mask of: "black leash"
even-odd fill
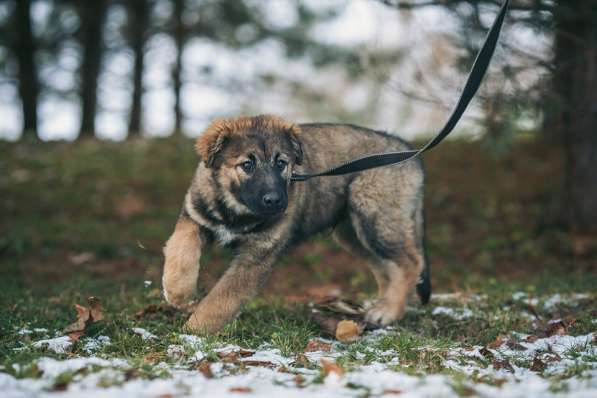
[[[417,157],[424,152],[431,149],[441,142],[454,128],[477,91],[487,70],[495,49],[510,1],[505,0],[497,17],[488,33],[484,43],[475,60],[460,98],[447,122],[437,136],[420,149],[416,150],[367,155],[347,162],[318,173],[308,174],[292,174],[291,181],[305,181],[314,177],[341,175],[389,165],[402,163]]]

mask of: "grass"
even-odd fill
[[[196,162],[191,141],[179,138],[123,143],[87,142],[30,145],[0,143],[0,183],[0,363],[4,371],[19,377],[38,377],[34,361],[43,356],[62,359],[85,354],[86,339],[106,335],[112,342],[95,354],[107,358],[124,358],[132,364],[132,377],[151,378],[168,377],[168,371],[153,365],[161,361],[174,365],[180,361],[167,354],[169,345],[181,344],[179,335],[185,314],[164,310],[140,319],[134,315],[148,306],[162,304],[159,289],[162,244],[170,233]],[[575,336],[595,331],[596,258],[572,256],[570,236],[543,223],[557,193],[562,162],[557,153],[536,143],[521,143],[513,154],[496,159],[482,152],[477,143],[450,141],[426,157],[429,184],[426,197],[428,240],[435,290],[483,294],[482,300],[452,301],[445,305],[473,310],[472,317],[461,320],[431,313],[434,307],[413,306],[391,335],[342,346],[338,362],[347,369],[392,359],[378,353],[389,351],[400,357],[400,363],[387,365],[409,374],[452,373],[454,390],[461,395],[471,394],[471,381],[499,385],[499,380],[446,370],[444,364],[450,352],[459,347],[484,346],[513,331],[531,333],[534,329],[527,304],[512,299],[513,292],[524,291],[533,297],[580,292],[591,293],[591,298],[549,308],[534,308],[543,321],[571,315],[576,321],[568,331]],[[322,331],[309,317],[309,298],[331,289],[340,289],[343,294],[359,301],[371,297],[375,287],[361,260],[351,258],[325,235],[301,247],[281,261],[263,295],[251,303],[240,316],[219,335],[205,339],[201,348],[209,359],[219,360],[214,349],[228,343],[255,350],[265,344],[279,349],[284,356],[295,357],[303,352],[308,340],[322,336]],[[74,303],[83,304],[89,295],[101,297],[107,320],[92,325],[66,355],[32,348],[30,344],[45,334],[18,335],[21,328],[48,328],[50,337],[75,320]],[[203,255],[200,295],[204,293],[224,270],[231,254],[216,248]],[[583,358],[563,375],[550,376],[553,390],[564,389],[560,381],[584,374],[596,357]],[[133,327],[145,328],[159,337],[150,343],[131,332]],[[70,383],[78,374],[62,373],[55,381],[56,390]],[[481,367],[489,367],[491,360],[478,360]]]

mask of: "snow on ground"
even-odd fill
[[[34,363],[40,376],[36,378],[18,378],[0,371],[0,389],[3,398],[42,397],[159,397],[182,396],[229,397],[319,397],[324,398],[378,396],[425,397],[457,397],[463,395],[506,398],[515,397],[597,397],[597,333],[590,333],[576,336],[562,335],[541,338],[521,333],[511,332],[507,339],[485,347],[454,344],[443,352],[435,346],[412,348],[422,353],[437,352],[445,372],[435,374],[407,371],[408,361],[393,349],[382,351],[376,345],[380,340],[397,335],[399,331],[391,327],[368,332],[352,354],[357,361],[373,355],[374,361],[354,364],[345,363],[343,370],[326,373],[321,368],[322,361],[337,361],[347,353],[347,346],[337,342],[320,339],[319,351],[305,352],[302,358],[309,363],[300,363],[299,357],[284,356],[276,347],[264,345],[253,352],[231,344],[212,347],[201,337],[183,334],[176,335],[175,344],[168,345],[167,354],[170,363],[160,362],[152,365],[152,377],[130,377],[136,364],[123,359],[90,355],[110,341],[107,335],[85,340],[87,356],[60,360],[47,357],[38,358]],[[437,307],[431,314],[449,316],[456,320],[472,316],[467,308]],[[33,342],[32,347],[46,347],[57,352],[69,350],[66,337]],[[207,371],[197,366],[215,353],[220,359],[231,355],[235,360],[209,363]],[[566,302],[583,297],[566,298],[553,296],[542,301],[545,305],[551,302]],[[149,339],[155,338],[154,334],[144,329],[134,329],[130,332]],[[24,375],[20,366],[13,365],[13,373]],[[68,384],[58,387],[65,374],[69,375]],[[525,296],[516,299],[529,299]]]
[[[143,340],[155,339],[158,337],[157,336],[146,330],[142,328],[132,328],[132,331],[136,334],[140,336]]]

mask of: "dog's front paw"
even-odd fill
[[[189,333],[202,335],[209,334],[214,334],[218,332],[225,326],[226,322],[222,320],[217,317],[210,316],[208,313],[196,310],[188,319],[184,326],[184,330]]]
[[[177,308],[186,309],[193,305],[191,300],[196,290],[196,282],[193,278],[171,277],[167,274],[165,274],[162,281],[163,289],[163,295],[167,302]]]
[[[365,320],[368,322],[379,325],[386,326],[392,323],[400,318],[402,314],[403,310],[396,304],[384,299],[379,299],[371,308],[366,311]]]

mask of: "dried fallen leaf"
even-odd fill
[[[341,376],[344,374],[344,370],[341,366],[334,362],[325,359],[321,359],[321,363],[325,377],[332,373],[334,373],[339,376]]]
[[[160,352],[150,352],[143,357],[143,362],[147,364],[154,365],[163,360],[165,356],[164,353]]]
[[[546,367],[546,365],[539,357],[535,357],[530,368],[531,371],[540,372],[544,371]]]
[[[527,342],[532,343],[536,342],[539,338],[537,336],[533,335],[530,335],[525,338],[526,343]]]
[[[270,368],[275,368],[278,366],[277,365],[269,361],[248,360],[247,360],[243,360],[242,363],[243,364],[247,366],[263,367]]]
[[[385,389],[383,392],[384,395],[387,394],[397,395],[402,394],[403,391],[399,389]]]
[[[214,377],[213,373],[211,369],[211,364],[207,361],[201,361],[197,366],[197,370],[198,370],[202,373],[204,377],[210,379]]]
[[[568,334],[568,328],[564,321],[560,320],[555,320],[557,321],[551,321],[549,322],[545,331],[547,337],[550,337],[556,335],[560,336]]]
[[[75,303],[75,307],[77,314],[77,320],[65,328],[63,332],[68,335],[71,340],[74,341],[78,340],[84,333],[86,327],[90,324],[104,319],[103,310],[99,298],[93,297],[88,297],[88,301],[90,308],[85,307]]]
[[[88,298],[88,302],[90,306],[90,314],[92,322],[96,322],[104,319],[103,313],[103,309],[101,303],[101,301],[96,297],[92,296]]]
[[[503,369],[512,373],[514,373],[514,370],[512,366],[509,362],[508,360],[497,360],[492,363],[492,364],[495,370],[498,370]]]
[[[242,393],[249,393],[253,391],[250,387],[232,387],[228,390],[231,392]]]
[[[538,322],[534,325],[535,331],[535,335],[539,337],[550,337],[556,335],[562,336],[563,335],[567,335],[569,331],[569,327],[573,325],[576,321],[576,319],[571,317],[567,317],[569,318],[552,320],[546,323],[542,322]]]
[[[351,320],[343,320],[338,323],[336,327],[335,336],[338,341],[346,343],[358,341],[361,333],[363,332],[364,328],[359,327],[357,323]]]
[[[329,352],[331,349],[331,344],[320,341],[315,339],[311,339],[307,344],[306,348],[305,346],[304,352],[311,352],[322,351]]]
[[[310,362],[307,357],[303,354],[302,353],[297,355],[293,363],[293,366],[305,368],[310,366]]]
[[[494,357],[493,353],[488,349],[489,348],[484,347],[479,350],[479,351],[483,357],[487,358],[488,359],[493,359]]]
[[[504,344],[507,339],[507,336],[502,335],[498,335],[495,340],[487,345],[488,348],[495,349],[499,348],[500,346]]]
[[[255,351],[241,348],[238,351],[238,355],[239,353],[240,357],[247,357],[251,356],[255,354]]]
[[[302,388],[304,384],[305,380],[305,379],[302,375],[298,374],[296,374],[294,378],[294,382],[297,387]]]
[[[510,338],[506,343],[507,347],[508,347],[511,349],[519,351],[523,351],[527,349],[512,338]]]
[[[77,313],[77,320],[73,323],[67,326],[64,330],[65,333],[80,332],[84,330],[86,326],[87,322],[90,318],[90,312],[88,308],[75,303],[75,309]]]

